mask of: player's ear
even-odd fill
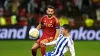
[[[53,8],[53,10],[53,15],[55,12]]]
[[[67,31],[69,30],[65,29],[66,32],[69,32]]]
[[[48,13],[48,10],[46,10],[46,13]]]

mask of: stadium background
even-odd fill
[[[73,28],[72,32],[74,32],[73,37],[75,44],[76,56],[100,56],[100,23],[100,0],[0,0],[0,56],[31,56],[31,48],[34,43],[37,39],[30,39],[32,38],[28,36],[28,31],[31,27],[32,28],[36,27],[39,22],[40,18],[45,14],[46,6],[49,5],[53,5],[55,8],[55,13],[58,18],[60,21],[61,22],[60,25],[61,27],[64,24],[68,24],[72,26]],[[53,50],[53,47],[49,46],[47,47],[47,51],[49,51]],[[69,52],[64,55],[66,56],[70,56],[70,52]],[[40,50],[38,50],[38,56],[40,56]],[[40,30],[40,34],[42,31],[43,30]]]

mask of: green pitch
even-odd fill
[[[35,41],[26,41],[22,40],[10,41],[1,41],[0,39],[0,56],[31,56],[31,48]],[[75,42],[75,46],[76,56],[100,56],[100,41],[73,41]],[[49,51],[53,50],[53,47],[49,46],[47,47],[47,51]],[[64,55],[66,56],[70,56],[70,52],[69,51]],[[36,56],[42,56],[40,55],[40,51],[39,49],[37,54],[39,54]]]

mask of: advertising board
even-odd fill
[[[4,27],[0,27],[0,40],[31,40],[31,39],[35,40],[39,38],[42,34],[42,30],[40,30],[40,34],[38,38],[34,38],[30,37],[28,33],[29,29],[34,28],[34,26],[11,26],[7,27],[8,26]],[[90,28],[78,27],[80,28],[75,28],[70,31],[72,39],[77,40],[100,40],[100,28]]]

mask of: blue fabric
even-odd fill
[[[58,26],[54,27],[57,29],[60,29],[60,27]]]
[[[46,52],[46,56],[51,56],[51,52]]]

